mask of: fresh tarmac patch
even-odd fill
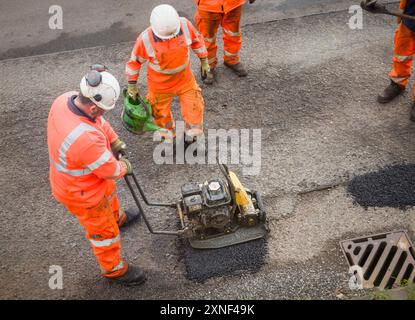
[[[415,205],[415,164],[402,164],[400,165],[388,166],[380,170],[355,177],[349,184],[347,189],[354,199],[354,202],[365,208],[372,207],[386,207],[399,208],[404,210]]]
[[[212,277],[226,276],[240,274],[244,272],[254,272],[259,271],[265,261],[267,253],[267,243],[265,238],[223,248],[207,250],[200,250],[192,248],[186,241],[182,241],[181,246],[186,272],[186,278],[193,281],[202,282]]]

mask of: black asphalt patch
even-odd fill
[[[389,166],[379,171],[355,177],[348,185],[348,192],[354,197],[354,202],[366,208],[371,207],[390,207],[404,209],[415,205],[415,164],[409,164],[407,165],[399,165]]]
[[[212,277],[219,276],[235,275],[244,272],[255,272],[259,270],[265,261],[267,250],[267,243],[265,239],[260,239],[252,241],[219,249],[203,250],[194,249],[190,246],[187,241],[183,240],[181,244],[184,258],[184,262],[186,269],[186,278],[193,281],[202,282]]]
[[[116,44],[120,42],[133,42],[138,35],[137,31],[133,30],[129,27],[125,27],[122,21],[119,21],[114,23],[108,28],[99,32],[89,33],[79,36],[70,35],[69,33],[62,32],[59,37],[46,43],[44,43],[34,46],[26,46],[18,48],[12,48],[0,54],[0,60],[38,55],[71,50],[99,46],[108,46]]]

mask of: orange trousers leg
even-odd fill
[[[173,98],[177,96],[181,107],[181,112],[185,125],[185,133],[190,136],[196,136],[203,133],[203,123],[204,101],[202,96],[200,87],[197,84],[194,78],[188,84],[176,91],[168,93],[160,93],[149,91],[147,97],[153,109],[154,122],[161,127],[171,131],[173,137],[175,137],[175,125],[171,110],[171,103]]]
[[[175,125],[172,113],[171,112],[171,104],[174,94],[170,93],[160,93],[149,91],[147,95],[147,99],[151,105],[153,114],[154,122],[158,126],[167,130],[166,132],[160,132],[161,136],[166,138],[170,135],[175,138]]]
[[[407,86],[410,76],[411,72],[411,68],[413,61],[413,57],[415,53],[415,32],[406,27],[403,23],[401,23],[395,33],[394,46],[394,53],[392,70],[389,74],[390,79],[395,82],[403,86]]]
[[[229,64],[237,64],[240,60],[240,51],[242,43],[242,37],[240,27],[240,22],[242,14],[243,6],[239,6],[228,13],[224,15],[222,22],[223,37],[224,45],[224,61]]]
[[[210,66],[213,70],[217,64],[217,49],[216,38],[219,25],[221,26],[223,31],[224,51],[224,61],[230,64],[237,64],[240,60],[240,52],[242,41],[242,37],[240,27],[240,22],[243,10],[243,6],[239,6],[226,14],[222,13],[218,13],[199,10],[196,13],[194,18],[197,27],[204,37],[206,48],[208,52],[208,57]]]
[[[119,201],[115,192],[113,194],[103,198],[98,205],[90,208],[83,208],[71,205],[66,205],[67,209],[77,217],[80,223],[84,228],[86,232],[86,237],[90,240],[91,246],[101,268],[104,276],[109,277],[118,277],[122,275],[128,270],[128,264],[121,259],[120,249],[121,249],[119,230],[118,225],[120,217]],[[125,214],[121,214],[121,218],[125,219]]]
[[[216,37],[218,29],[222,22],[223,14],[205,11],[201,11],[197,10],[195,14],[194,20],[199,31],[204,37],[205,45],[208,52],[208,59],[210,67],[213,69],[217,66],[217,48]]]
[[[191,85],[183,90],[178,94],[181,107],[181,112],[183,119],[185,123],[185,134],[190,137],[195,137],[199,136],[203,134],[203,124],[204,104],[204,100],[200,88],[194,80]]]

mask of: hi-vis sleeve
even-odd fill
[[[192,42],[190,46],[195,54],[200,58],[206,58],[208,55],[205,45],[203,36],[196,29],[189,20],[186,21]]]
[[[94,174],[100,178],[105,179],[118,179],[124,176],[126,172],[126,167],[124,163],[116,159],[113,155],[111,151],[107,149],[107,143],[105,138],[102,133],[96,132],[88,132],[88,139],[89,141],[83,149],[79,156],[79,160],[85,168],[90,170],[92,174]]]
[[[127,63],[126,66],[125,73],[129,82],[135,82],[137,81],[142,64],[149,59],[148,55],[145,48],[142,38],[141,34],[136,40],[135,44],[132,51],[130,59]]]

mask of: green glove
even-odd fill
[[[139,90],[136,83],[128,83],[127,92],[130,97],[131,97],[135,102],[140,94]]]
[[[114,142],[111,143],[111,150],[116,158],[118,159],[120,155],[123,156],[125,156],[127,151],[127,147],[125,143],[121,139],[117,138]]]
[[[205,79],[210,71],[210,67],[209,65],[208,58],[202,58],[200,59],[201,63],[201,73],[202,79]]]
[[[126,165],[126,174],[124,175],[132,175],[133,171],[132,166],[129,160],[124,157],[123,157],[119,160],[122,162]]]

